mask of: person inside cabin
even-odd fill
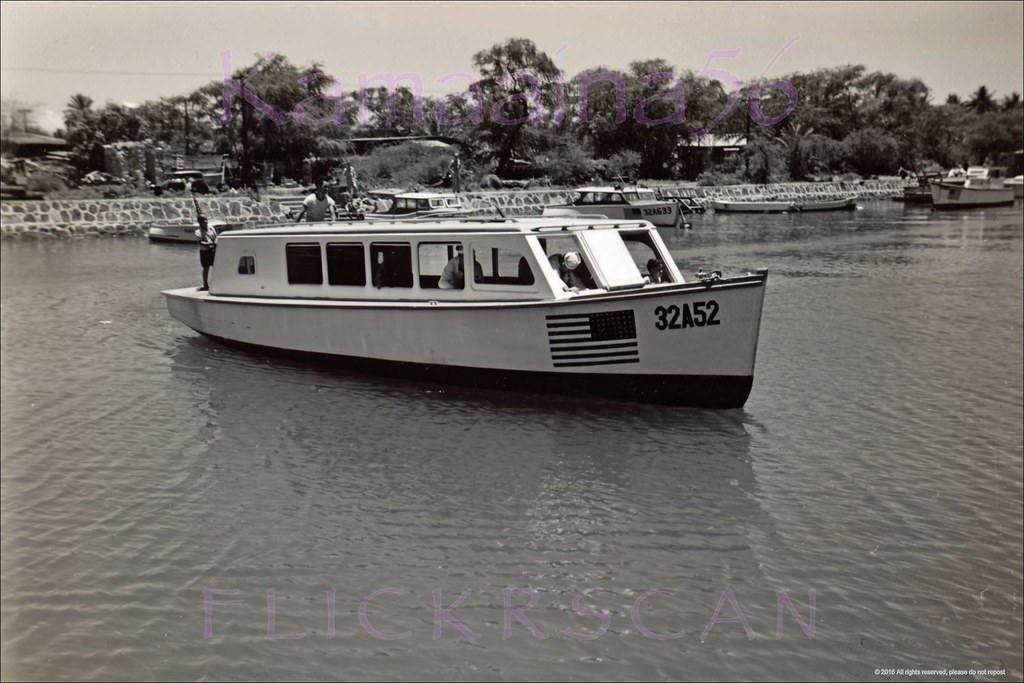
[[[656,259],[651,258],[646,264],[650,283],[655,284],[666,282],[666,275],[663,265]]]
[[[568,286],[568,270],[565,265],[563,255],[560,253],[554,253],[547,258],[550,266],[564,283]]]
[[[205,216],[200,215],[198,219],[199,228],[194,232],[199,239],[199,253],[202,270],[202,276],[203,284],[199,291],[209,291],[208,277],[210,268],[213,266],[216,247],[216,241],[218,234],[214,226],[210,226]]]
[[[440,289],[464,289],[465,282],[463,247],[460,244],[457,248],[457,254],[446,265],[442,272],[438,285]]]
[[[297,217],[296,222],[300,222],[305,217],[308,222],[319,222],[324,220],[328,215],[331,222],[335,221],[336,208],[336,204],[334,200],[328,196],[326,188],[322,180],[318,180],[316,186],[314,193],[307,196],[303,202],[303,208]]]
[[[596,288],[596,284],[578,252],[573,251],[565,254],[564,259],[565,268],[567,272],[563,279],[566,283],[575,290],[580,290]]]

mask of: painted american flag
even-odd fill
[[[579,367],[618,364],[639,363],[639,357],[634,314],[632,310],[624,310],[585,314],[562,314],[545,316],[553,367]]]

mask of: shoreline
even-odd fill
[[[195,205],[192,198],[176,198],[6,200],[0,206],[0,240],[37,239],[69,239],[99,237],[145,236],[150,225],[188,226],[195,223]],[[752,200],[768,195],[791,199],[836,196],[863,198],[887,198],[901,194],[906,182],[898,180],[867,180],[854,182],[782,183],[763,185],[698,186],[689,183],[653,183],[649,185],[672,197],[690,197],[702,205],[711,199]],[[205,215],[211,220],[222,220],[232,224],[257,224],[284,220],[286,204],[295,202],[297,195],[275,195],[258,201],[246,196],[202,196],[199,201]],[[461,192],[460,196],[469,208],[482,211],[500,209],[514,215],[539,213],[544,206],[565,203],[573,188],[540,188],[538,189]]]

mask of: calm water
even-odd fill
[[[1005,674],[917,675],[918,680],[1022,679],[1022,597],[1024,240],[1020,207],[937,215],[880,201],[841,215],[696,217],[692,232],[662,232],[687,276],[702,266],[734,272],[767,266],[770,273],[754,389],[745,409],[721,412],[521,394],[476,392],[342,374],[223,348],[170,320],[159,290],[197,283],[199,266],[193,248],[150,244],[142,238],[2,244],[2,675],[4,679],[148,680],[453,679],[688,680],[693,679],[910,680],[875,668],[1005,670]]]

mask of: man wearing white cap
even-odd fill
[[[564,264],[567,270],[566,282],[572,287],[579,289],[588,289],[597,288],[593,278],[578,252],[572,251],[566,253],[564,259]]]

